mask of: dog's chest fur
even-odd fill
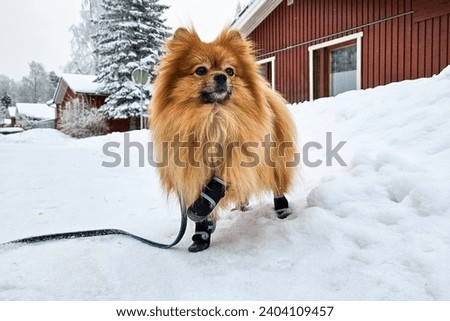
[[[225,144],[233,140],[237,139],[235,130],[236,126],[235,122],[231,116],[227,113],[223,107],[219,106],[215,106],[211,108],[210,106],[211,110],[203,121],[203,125],[198,127],[198,136],[202,144],[203,143],[214,143]]]

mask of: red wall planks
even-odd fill
[[[434,0],[423,6],[424,1],[396,0],[295,0],[293,5],[288,6],[285,0],[248,36],[254,41],[258,56],[262,59],[275,56],[276,88],[291,102],[309,100],[309,65],[308,46],[358,32],[363,31],[362,48],[362,87],[367,88],[385,84],[390,82],[427,76],[437,73],[450,63],[450,14],[438,9],[448,0]],[[434,11],[432,7],[433,3],[437,6]]]

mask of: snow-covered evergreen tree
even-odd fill
[[[162,42],[168,35],[168,29],[165,25],[162,15],[167,7],[156,0],[102,0],[103,12],[100,18],[98,26],[99,30],[95,37],[97,44],[96,52],[99,56],[99,73],[96,81],[104,84],[102,91],[109,95],[101,109],[110,118],[121,118],[136,117],[145,112],[140,110],[140,88],[131,81],[131,72],[138,67],[145,67],[151,74],[150,81],[153,76],[153,70],[161,51]],[[146,97],[145,104],[147,104],[150,95],[147,87],[145,91]]]
[[[12,99],[6,92],[3,97],[0,100],[0,104],[5,107],[7,108],[11,106],[12,106]]]
[[[4,119],[9,117],[8,107],[12,106],[12,100],[10,96],[6,93],[5,93],[3,97],[0,100],[0,125],[2,125]]]
[[[5,75],[1,74],[0,75],[0,95],[4,95],[2,94],[7,93],[12,99],[12,105],[15,105],[16,100],[18,83],[14,80]]]

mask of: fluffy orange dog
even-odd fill
[[[166,44],[166,53],[161,59],[158,75],[155,80],[150,112],[150,126],[155,147],[156,159],[162,164],[159,168],[160,179],[163,187],[168,194],[177,194],[182,207],[197,225],[190,251],[197,252],[209,247],[211,234],[214,230],[218,209],[232,204],[243,208],[250,198],[268,192],[273,192],[275,209],[279,218],[285,218],[291,213],[284,195],[293,184],[294,174],[293,164],[295,153],[295,127],[282,97],[270,88],[262,76],[254,55],[252,43],[244,38],[239,31],[226,29],[211,43],[202,42],[194,30],[180,28]]]

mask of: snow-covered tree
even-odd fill
[[[12,99],[6,92],[0,100],[0,104],[5,107],[7,108],[11,106],[12,106]]]
[[[14,105],[16,100],[16,96],[18,84],[12,79],[5,75],[1,74],[0,75],[0,95],[2,95],[6,93],[12,98],[12,105]]]
[[[4,119],[9,117],[8,107],[12,106],[12,99],[6,92],[3,97],[0,100],[0,124],[2,124]]]
[[[101,4],[102,0],[84,0],[80,11],[81,21],[78,25],[72,25],[71,30],[73,34],[73,37],[71,41],[72,59],[65,67],[65,72],[84,74],[90,74],[94,75],[97,74],[98,68],[98,56],[95,52],[96,45],[93,36],[97,33],[98,21],[102,11]]]
[[[49,80],[49,96],[52,97],[54,96],[57,86],[59,82],[60,78],[54,71],[52,71],[48,74]]]
[[[140,109],[140,88],[131,81],[131,72],[138,67],[144,67],[151,72],[150,81],[154,75],[153,70],[161,53],[161,47],[164,40],[168,35],[168,29],[165,25],[162,15],[167,7],[156,0],[130,0],[126,1],[116,0],[102,0],[103,11],[98,24],[99,30],[95,37],[97,45],[96,52],[99,56],[99,73],[96,81],[104,84],[102,91],[109,95],[101,109],[110,118],[120,118],[137,117],[143,113]],[[145,104],[147,104],[150,95],[147,87],[145,93],[146,97]]]
[[[18,89],[18,101],[25,103],[44,103],[51,99],[52,95],[50,88],[50,82],[49,75],[42,64],[33,61],[29,64],[30,68],[29,76],[23,77]]]
[[[3,125],[4,119],[10,118],[9,117],[8,109],[5,107],[1,105],[0,106],[0,127]]]

